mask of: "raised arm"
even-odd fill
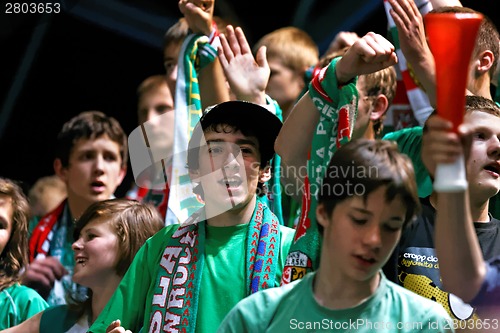
[[[234,28],[229,24],[226,29],[226,34],[220,34],[221,45],[219,48],[219,59],[232,92],[238,100],[244,100],[259,104],[266,104],[265,90],[270,76],[270,70],[266,56],[266,47],[261,47],[254,58],[250,47],[243,31],[240,27]]]
[[[217,56],[215,60],[201,69],[198,78],[203,111],[208,106],[214,105],[229,100],[229,93],[226,84],[226,79]],[[180,0],[178,4],[180,9],[187,21],[190,29],[195,33],[201,34],[209,36],[213,33],[213,14],[215,1]]]
[[[40,323],[43,312],[44,311],[42,311],[26,320],[18,325],[2,330],[3,333],[39,333],[40,331]]]
[[[475,231],[470,210],[468,190],[459,192],[449,193],[444,192],[438,193],[435,236],[436,249],[439,260],[440,271],[444,287],[448,291],[458,296],[467,302],[473,299],[479,291],[483,282],[486,270],[480,246]],[[450,122],[435,115],[429,118],[424,135],[423,144],[428,145],[428,158],[432,160],[434,165],[441,163],[449,163],[455,160],[459,155],[464,153],[465,148],[470,144],[470,129],[464,126],[461,127],[460,136],[450,131],[452,127]]]
[[[408,67],[411,68],[420,83],[423,87],[429,98],[430,103],[434,108],[436,105],[436,95],[435,68],[434,59],[426,40],[424,25],[423,20],[418,8],[413,0],[388,0],[392,8],[390,12],[398,31],[399,42],[402,51],[407,61]]]
[[[275,144],[275,150],[282,158],[282,164],[286,174],[282,180],[289,186],[302,185],[305,174],[305,168],[314,133],[321,130],[318,126],[320,119],[320,111],[313,101],[308,91],[296,104],[286,120]],[[329,79],[339,85],[333,89],[338,89],[359,75],[371,73],[395,64],[397,60],[393,45],[381,35],[370,32],[356,41],[336,64],[333,72],[323,71],[319,75],[324,76],[325,81],[329,80],[328,74],[335,74],[335,80]],[[299,198],[302,194],[296,190],[292,190]]]

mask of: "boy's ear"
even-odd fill
[[[271,178],[271,166],[267,165],[265,168],[260,170],[259,173],[259,181],[260,183],[264,183],[270,180]]]
[[[489,50],[485,50],[479,54],[475,63],[476,67],[476,71],[481,72],[479,73],[484,73],[488,72],[493,64],[494,58],[494,57],[493,53]]]
[[[67,172],[67,168],[66,168],[62,165],[62,161],[58,158],[56,158],[53,163],[53,166],[55,174],[64,182],[66,183],[67,179],[66,178]]]
[[[119,180],[117,184],[117,187],[121,184],[126,175],[127,171],[127,166],[125,166],[121,168],[119,175]]]
[[[371,112],[370,116],[370,120],[373,122],[378,120],[382,118],[386,112],[389,106],[389,104],[388,100],[386,96],[382,94],[379,94],[376,98],[373,105],[373,109]]]
[[[323,204],[318,204],[316,210],[316,218],[318,223],[326,229],[329,219],[328,220],[328,215]]]

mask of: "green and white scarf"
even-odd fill
[[[323,178],[327,167],[333,155],[339,147],[350,141],[357,113],[358,95],[356,87],[356,79],[341,87],[336,80],[335,67],[339,58],[335,58],[331,63],[316,74],[309,85],[309,93],[316,107],[321,115],[313,139],[307,166],[307,175],[304,186],[305,192],[302,199],[301,217],[298,223],[294,240],[287,257],[281,283],[287,284],[303,277],[318,268],[321,245],[321,239],[316,220],[317,193],[320,191]]]
[[[186,167],[188,143],[194,128],[202,116],[202,107],[198,79],[198,72],[204,67],[215,60],[217,56],[217,50],[209,44],[209,37],[192,34],[187,36],[181,48],[178,65],[178,73],[175,97],[175,127],[171,177],[169,183],[170,189],[166,221],[173,220],[184,221],[204,205],[193,193],[193,187]],[[175,217],[167,216],[174,213]]]
[[[191,333],[195,331],[199,291],[204,264],[205,228],[206,221],[199,221],[202,215],[199,211],[182,224],[169,241],[162,256],[156,280],[150,316],[150,326],[148,332],[182,332]],[[274,286],[278,262],[280,243],[279,223],[275,215],[263,203],[257,202],[253,215],[249,223],[247,234],[246,255],[246,283],[248,295],[267,288]]]

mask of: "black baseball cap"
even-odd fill
[[[189,145],[189,149],[194,148],[192,145],[199,144],[203,131],[213,125],[220,124],[226,124],[236,127],[244,133],[250,133],[258,139],[262,163],[266,163],[267,161],[271,160],[274,154],[274,144],[277,137],[282,126],[282,122],[276,115],[266,108],[257,104],[245,101],[227,101],[207,108],[204,112],[193,132]]]

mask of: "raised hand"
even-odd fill
[[[373,32],[368,32],[366,35],[359,39],[348,49],[344,55],[338,62],[336,68],[336,72],[339,83],[346,83],[358,75],[372,73],[393,65],[397,63],[397,56],[395,52],[395,48],[387,39],[380,35]]]
[[[390,13],[398,31],[399,40],[401,49],[407,61],[412,64],[416,64],[423,61],[428,61],[427,57],[432,55],[426,40],[423,18],[413,0],[388,0],[392,7]]]
[[[26,269],[22,277],[22,284],[35,289],[43,298],[47,298],[54,285],[55,280],[60,280],[64,275],[68,274],[67,270],[64,267],[59,261],[59,260],[53,257],[48,257],[46,258],[34,260]]]
[[[221,46],[219,49],[219,59],[233,94],[240,100],[245,100],[260,104],[265,104],[265,91],[270,75],[270,69],[266,57],[266,47],[261,47],[254,58],[251,49],[241,28],[234,29],[232,26],[228,25],[226,29],[226,35],[220,34]]]
[[[425,90],[432,105],[436,106],[435,85],[435,68],[434,59],[426,39],[423,19],[418,9],[413,0],[388,0],[392,8],[389,13],[393,19],[397,29],[401,51],[402,51],[407,62],[407,66],[411,69]]]
[[[422,161],[431,175],[435,174],[436,164],[447,164],[455,162],[460,155],[464,154],[466,160],[468,158],[472,141],[472,137],[474,129],[470,124],[463,124],[458,127],[458,134],[452,131],[453,126],[451,122],[437,115],[431,115],[426,122],[422,140],[422,148],[421,155]]]
[[[188,23],[190,29],[195,33],[200,33],[209,36],[211,32],[212,28],[212,23],[214,8],[215,0],[180,0],[178,3],[179,9],[186,19]]]
[[[335,52],[340,50],[346,47],[349,47],[353,45],[360,37],[355,32],[339,31],[341,32],[337,33],[335,37],[330,44],[326,53]]]

